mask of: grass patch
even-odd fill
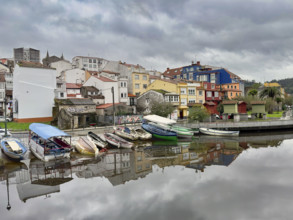
[[[283,111],[279,111],[281,112],[275,112],[272,114],[267,114],[267,117],[274,118],[281,118],[283,114]]]
[[[7,122],[7,129],[10,130],[29,130],[29,125],[32,123],[25,123],[11,122]],[[5,124],[4,122],[0,122],[0,124],[1,128],[5,128]],[[50,122],[41,122],[45,124],[50,124]]]

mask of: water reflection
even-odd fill
[[[40,201],[39,198],[52,200],[52,203],[42,202],[40,204],[53,204],[58,200],[52,196],[57,194],[68,193],[66,187],[75,189],[70,196],[79,198],[79,195],[83,195],[83,190],[90,190],[96,183],[102,185],[101,181],[106,180],[114,187],[129,185],[136,189],[143,182],[140,180],[149,181],[154,185],[152,191],[161,189],[155,189],[158,179],[154,179],[158,169],[162,170],[170,168],[177,172],[176,167],[185,167],[188,171],[183,171],[188,174],[190,171],[198,173],[209,176],[216,170],[215,167],[227,167],[232,165],[243,152],[249,149],[257,149],[271,147],[278,147],[282,145],[284,141],[293,139],[293,134],[289,133],[277,134],[261,134],[229,138],[205,136],[199,136],[190,142],[180,141],[176,142],[160,141],[137,143],[138,147],[134,150],[128,149],[112,149],[105,155],[98,159],[87,157],[77,154],[72,154],[71,160],[64,160],[56,162],[44,163],[38,160],[33,159],[27,164],[9,162],[3,155],[0,161],[0,180],[2,192],[1,193],[1,206],[7,208],[12,214],[5,217],[10,217],[17,216],[15,210],[28,208],[32,212],[33,207],[18,204],[17,199],[23,203],[29,203],[26,201]],[[107,194],[100,193],[107,197],[110,193],[114,196],[113,191],[106,187],[108,190]],[[164,176],[170,180],[175,177],[178,173],[172,177]],[[93,199],[89,195],[86,199]],[[90,182],[86,182],[86,180],[94,180]],[[242,170],[244,176],[246,171]],[[4,195],[4,185],[6,190]],[[259,161],[264,163],[267,161]],[[139,203],[139,195],[137,199]]]

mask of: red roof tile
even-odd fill
[[[100,80],[104,82],[117,82],[113,80],[103,76],[95,76],[97,75],[93,76]]]
[[[82,86],[82,84],[68,83],[66,83],[66,88],[69,89],[80,89]]]
[[[97,106],[96,105],[96,109],[105,109],[110,107],[113,106],[113,103],[107,103],[109,104],[104,104]],[[114,105],[117,105],[121,103],[119,103],[114,103]]]
[[[128,97],[136,97],[136,95],[129,93],[128,92]]]
[[[176,75],[180,75],[182,72],[183,67],[181,67],[172,69],[167,68],[167,70],[162,74],[165,76],[167,76],[172,77]]]

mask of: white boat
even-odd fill
[[[131,140],[138,140],[138,135],[135,130],[132,130],[125,126],[114,126],[113,129],[114,129],[114,133],[119,136],[126,139]]]
[[[199,128],[199,131],[204,134],[208,135],[223,136],[239,136],[239,131],[227,131],[214,129],[206,128]]]
[[[172,124],[176,124],[176,122],[177,121],[173,120],[167,118],[156,115],[149,115],[145,116],[142,118],[148,121],[158,123],[171,125]]]
[[[1,147],[4,154],[11,159],[19,161],[24,159],[27,152],[27,150],[23,143],[18,139],[9,137],[11,138],[3,138],[1,141]]]
[[[134,127],[136,128],[131,128],[131,130],[133,130],[137,133],[139,141],[140,140],[148,140],[152,138],[152,134],[139,127]]]
[[[110,144],[119,148],[121,147],[124,148],[130,148],[134,147],[134,144],[130,142],[129,142],[122,138],[114,134],[110,133],[105,133],[104,136],[107,142]]]
[[[99,150],[95,144],[86,137],[79,137],[79,138],[75,143],[75,149],[80,153],[86,155],[94,156],[98,156],[99,152]]]
[[[107,147],[108,143],[107,144],[106,140],[103,140],[102,137],[92,132],[88,132],[87,137],[89,140],[99,147],[103,148]]]
[[[70,149],[68,148],[63,147],[54,142],[53,139],[57,137],[69,137],[71,136],[55,127],[46,124],[38,123],[32,123],[29,127],[30,131],[29,140],[29,146],[32,153],[39,159],[46,162],[48,161],[66,158],[70,158]]]

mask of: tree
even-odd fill
[[[189,112],[188,118],[192,120],[202,121],[210,115],[206,108],[202,108],[197,106],[195,106],[191,108]]]
[[[258,91],[255,89],[251,89],[253,90],[250,90],[248,94],[249,96],[253,96],[253,98],[256,94],[257,96]]]
[[[166,117],[171,114],[174,110],[174,106],[169,102],[158,102],[154,101],[153,103],[152,101],[151,110],[151,114],[160,115],[158,116]]]
[[[260,98],[272,98],[274,100],[276,97],[281,95],[280,90],[276,87],[266,87],[261,91],[260,96]]]

